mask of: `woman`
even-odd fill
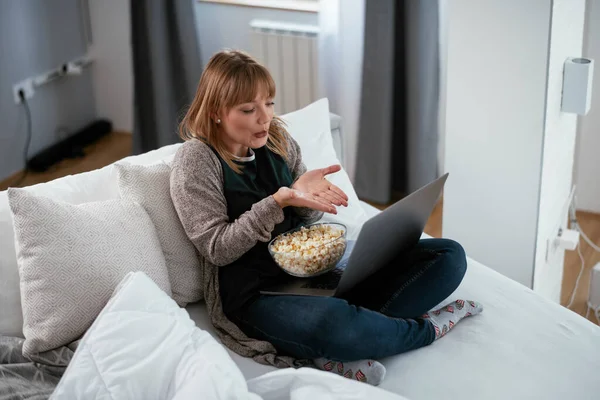
[[[313,364],[320,368],[376,385],[383,379],[385,368],[374,360],[425,346],[442,337],[463,318],[481,312],[481,306],[473,302],[458,300],[436,311],[427,312],[457,289],[467,269],[463,248],[454,241],[438,239],[423,240],[341,298],[260,295],[262,288],[293,278],[284,273],[269,256],[267,244],[271,238],[301,224],[316,221],[326,212],[336,214],[336,206],[347,206],[348,198],[345,193],[326,179],[326,175],[339,171],[341,167],[335,166],[306,172],[298,145],[287,133],[281,120],[274,115],[275,84],[268,71],[244,52],[223,50],[212,57],[201,77],[195,98],[180,126],[180,135],[186,141],[176,153],[171,174],[171,196],[187,235],[198,250],[202,268],[205,298],[211,320],[225,345],[243,356],[253,357],[256,361],[281,367]]]

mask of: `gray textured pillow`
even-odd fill
[[[25,339],[23,354],[30,356],[68,344],[83,335],[106,304],[120,281],[129,271],[143,271],[164,291],[170,295],[171,291],[167,270],[154,225],[147,214],[141,206],[124,200],[112,200],[75,205],[35,196],[22,189],[9,189],[8,195],[11,209],[13,214],[19,271],[24,324],[23,328]]]
[[[122,198],[138,203],[145,209],[156,228],[158,236],[166,262],[174,300],[183,308],[188,303],[199,301],[203,299],[201,272],[198,256],[194,246],[187,236],[177,214],[171,199],[170,190],[170,167],[164,163],[147,166],[115,164],[118,174],[118,187]]]

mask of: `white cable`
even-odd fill
[[[577,220],[576,219],[575,226],[576,230],[578,230],[581,235],[584,239],[595,251],[600,252],[600,247],[594,243],[593,242],[583,231],[580,226]]]
[[[577,195],[573,194],[573,198],[571,204],[569,208],[569,213],[570,221],[573,225],[575,229],[579,232],[584,239],[595,251],[600,252],[600,246],[596,245],[585,233],[581,227],[577,218],[576,209]],[[573,192],[576,190],[573,188]]]
[[[580,258],[581,262],[581,267],[576,282],[575,287],[572,293],[569,304],[567,306],[569,309],[572,305],[576,296],[580,280],[583,274],[585,265],[583,256],[581,252],[581,244],[579,243],[577,247],[578,254]]]
[[[588,319],[589,317],[589,315],[590,307],[588,302],[585,318]]]
[[[584,239],[595,251],[600,252],[600,247],[593,242],[583,231],[577,219],[575,203],[576,203],[576,197],[575,195],[569,209],[571,224],[572,222],[573,226],[580,234]],[[580,258],[581,262],[581,267],[569,304],[566,308],[570,308],[573,302],[578,289],[579,282],[584,270],[584,260],[583,256],[581,252],[581,239],[578,245],[578,254]],[[590,308],[594,310],[594,314],[598,323],[600,324],[600,305],[594,307],[588,300],[587,304],[588,308],[586,314],[586,318],[587,320]],[[592,272],[590,269],[590,276]]]

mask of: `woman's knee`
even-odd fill
[[[451,269],[458,279],[462,279],[465,274],[467,269],[467,265],[466,254],[464,249],[461,244],[453,240],[449,239],[444,239],[443,252],[445,259],[445,267]]]

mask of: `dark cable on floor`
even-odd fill
[[[28,103],[26,99],[23,91],[22,90],[18,93],[25,110],[27,123],[27,132],[26,143],[24,149],[23,157],[25,166],[23,172],[18,180],[14,184],[8,185],[11,187],[17,187],[21,185],[27,176],[29,172],[28,163],[28,154],[32,136],[32,121],[31,114]]]

